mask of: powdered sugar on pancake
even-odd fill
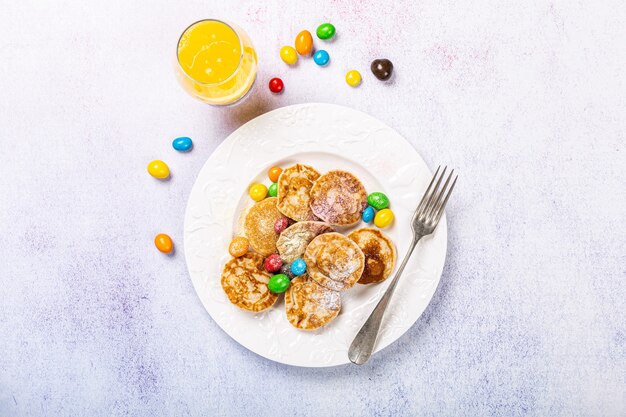
[[[310,166],[297,164],[284,170],[279,177],[277,187],[278,209],[286,216],[297,221],[304,221],[319,220],[312,211],[310,205],[310,191],[315,181],[320,177],[320,173]]]
[[[361,276],[364,268],[365,257],[363,253],[356,243],[345,236],[334,232],[318,235],[308,246],[305,251],[304,258],[310,278],[329,289],[336,291],[343,291],[353,286]]]
[[[276,244],[279,254],[284,262],[292,262],[296,259],[302,257],[306,248],[313,239],[317,236],[324,233],[333,232],[334,230],[331,226],[323,222],[311,221],[305,221],[293,224],[281,233]]]
[[[339,170],[334,170],[322,175],[316,182],[310,192],[310,201],[311,209],[316,216],[325,221],[333,225],[342,226],[347,226],[357,223],[361,218],[361,214],[367,205],[367,193],[363,185],[355,176],[348,172]]]
[[[341,307],[341,297],[339,293],[328,289],[318,284],[305,276],[295,278],[291,282],[291,286],[285,294],[285,302],[287,318],[294,327],[305,330],[314,330],[329,323],[339,314]]]

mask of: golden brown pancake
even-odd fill
[[[297,221],[303,221],[318,220],[312,211],[309,202],[310,198],[309,194],[314,183],[320,176],[319,172],[308,165],[297,164],[284,170],[281,174],[278,180],[277,187],[278,209],[286,216]]]
[[[360,247],[365,256],[365,268],[358,282],[362,284],[378,283],[388,278],[394,269],[396,258],[396,252],[394,244],[387,236],[377,229],[369,228],[363,228],[352,232],[347,236],[352,240]]]
[[[306,263],[309,277],[321,285],[331,290],[338,291],[343,291],[353,286],[361,276],[364,268],[365,258],[363,253],[357,244],[342,234],[332,232],[319,235],[313,239],[305,250],[304,259]]]
[[[316,216],[332,225],[343,226],[351,225],[357,223],[361,218],[361,214],[367,205],[367,193],[363,185],[355,176],[348,172],[339,170],[334,170],[322,175],[315,183],[310,192],[310,203],[312,211]]]
[[[286,314],[289,321],[295,328],[306,330],[314,330],[329,323],[339,314],[341,307],[341,297],[339,293],[328,289],[318,284],[305,276],[301,276],[292,280],[290,286],[285,295]]]
[[[272,275],[263,268],[264,257],[258,254],[249,252],[241,257],[232,259],[227,262],[222,273],[221,282],[223,288],[230,301],[234,304],[243,309],[255,312],[261,311],[270,307],[277,301],[278,295],[269,291],[267,284]]]
[[[292,262],[296,259],[302,257],[308,244],[317,236],[324,233],[333,232],[334,230],[331,226],[323,222],[313,221],[306,221],[293,224],[281,233],[276,244],[279,254],[284,262]]]
[[[254,204],[247,213],[244,224],[245,234],[248,239],[252,249],[262,255],[266,256],[276,252],[276,243],[278,236],[274,230],[274,224],[278,218],[285,217],[277,210],[276,205],[277,199],[272,196]]]

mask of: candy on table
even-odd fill
[[[284,263],[282,267],[280,272],[285,275],[291,280],[291,279],[295,278],[295,275],[292,273],[291,268],[291,264],[287,263]]]
[[[275,183],[278,181],[279,177],[282,172],[282,169],[279,167],[272,167],[268,172],[268,176],[271,182]]]
[[[277,183],[272,183],[269,188],[268,191],[269,196],[272,197],[276,197],[277,195]]]
[[[160,252],[164,253],[168,253],[172,252],[173,248],[173,243],[171,238],[166,234],[159,234],[155,237],[154,242],[156,247]]]
[[[319,25],[316,31],[317,36],[319,39],[326,40],[330,39],[335,35],[336,31],[335,26],[330,23],[324,23],[320,25]]]
[[[269,281],[267,285],[269,290],[274,293],[282,293],[286,291],[290,285],[290,280],[287,275],[283,274],[277,274],[272,276]]]
[[[384,193],[380,192],[375,192],[370,194],[367,198],[368,204],[377,210],[381,210],[389,207],[389,199]]]
[[[228,249],[231,256],[236,257],[240,257],[244,255],[248,252],[249,248],[249,242],[247,238],[242,236],[238,236],[233,239],[230,244]]]
[[[289,220],[285,217],[281,217],[276,220],[274,225],[274,229],[275,233],[279,234],[283,232],[289,225]]]
[[[372,222],[375,216],[375,212],[373,207],[369,206],[363,211],[362,216],[362,220],[367,223],[368,223]]]
[[[298,276],[303,275],[306,271],[307,267],[305,262],[303,259],[299,258],[294,260],[291,264],[290,269],[291,271],[294,276]]]
[[[356,70],[352,70],[348,71],[345,78],[348,85],[352,86],[353,87],[357,87],[361,82],[361,74]]]
[[[156,178],[161,179],[165,179],[169,177],[170,173],[168,165],[164,162],[160,160],[153,160],[148,164],[147,169],[150,175]]]
[[[377,227],[382,228],[384,228],[388,226],[393,222],[394,216],[393,212],[388,208],[387,208],[380,210],[376,215],[374,219],[374,223]]]
[[[377,59],[371,62],[371,70],[375,77],[382,81],[388,80],[391,76],[393,71],[393,65],[391,61],[387,59]]]
[[[297,61],[297,53],[295,49],[291,46],[283,46],[280,50],[280,56],[283,61],[287,64],[290,65],[294,65]]]
[[[277,254],[271,254],[266,258],[264,262],[264,266],[267,271],[272,273],[280,271],[283,264],[281,259],[279,255]]]
[[[193,147],[193,143],[191,138],[187,137],[180,137],[173,140],[172,145],[174,149],[180,152],[185,152],[190,151]]]
[[[269,82],[269,88],[271,92],[276,93],[280,93],[284,90],[284,85],[283,81],[279,78],[275,77],[276,78],[272,78]]]
[[[249,192],[250,197],[255,201],[260,201],[264,199],[267,195],[268,190],[266,186],[262,184],[255,184],[250,187]]]
[[[308,56],[311,52],[313,48],[313,39],[311,33],[307,30],[302,30],[297,36],[295,42],[295,48],[298,53],[303,56]]]
[[[328,52],[324,50],[320,50],[316,51],[313,57],[315,63],[320,66],[324,66],[328,64],[330,58]]]

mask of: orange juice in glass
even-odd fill
[[[214,105],[229,105],[238,102],[249,92],[256,78],[257,68],[257,55],[247,34],[235,25],[212,19],[197,21],[189,26],[180,37],[177,48],[176,74],[180,83],[189,94],[207,103]]]

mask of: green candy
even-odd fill
[[[388,197],[384,194],[380,192],[374,192],[369,195],[367,199],[368,204],[373,207],[377,210],[381,210],[389,207],[390,203]]]
[[[270,197],[276,197],[277,195],[277,183],[272,183],[268,190],[268,193]]]
[[[316,33],[318,38],[323,40],[327,40],[332,38],[335,34],[336,30],[334,26],[332,24],[328,23],[324,23],[317,27]]]
[[[276,293],[283,293],[288,289],[290,285],[290,281],[286,274],[277,274],[272,276],[268,283],[268,287],[271,292]]]

